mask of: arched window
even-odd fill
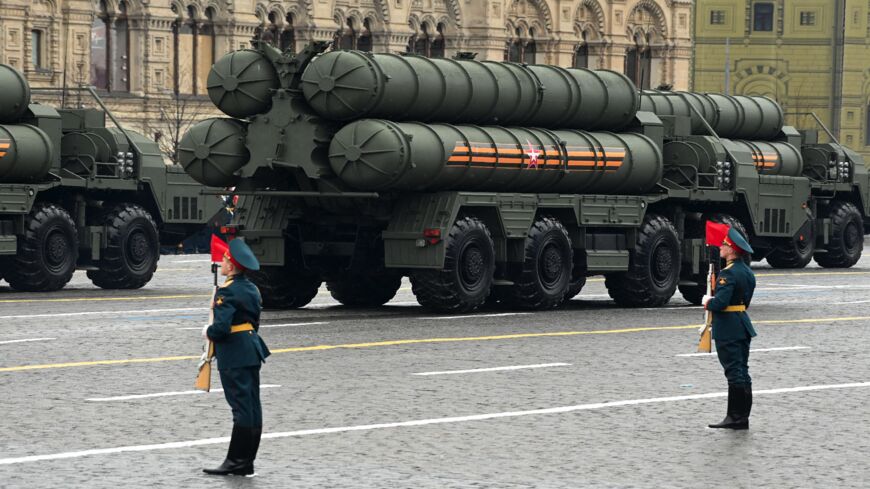
[[[106,1],[100,0],[100,11],[95,18],[91,28],[91,44],[90,83],[97,88],[108,90],[109,86],[109,78],[108,74],[109,62],[109,27],[108,29],[109,18]]]
[[[421,32],[416,37],[416,41],[414,47],[414,53],[422,56],[429,57],[431,52],[431,44],[430,27],[428,23],[424,22],[421,26]]]
[[[645,37],[639,33],[635,37],[635,45],[628,48],[626,52],[625,63],[625,73],[635,84],[638,88],[645,89],[649,89],[651,81],[651,70],[652,52],[649,46],[650,34]]]
[[[215,60],[215,28],[214,23],[216,15],[214,8],[210,7],[205,11],[205,21],[197,28],[196,51],[196,94],[206,94],[207,78],[211,68]]]
[[[110,43],[111,59],[110,65],[111,69],[111,77],[109,85],[109,90],[116,91],[129,91],[129,28],[127,12],[127,2],[123,0],[118,5],[119,13],[113,23],[111,35],[112,42]]]
[[[288,51],[291,53],[296,53],[295,24],[293,14],[289,13],[286,16],[286,23],[280,37],[280,49],[283,51]]]
[[[588,68],[589,60],[589,50],[587,40],[587,34],[584,30],[582,33],[582,38],[581,42],[575,49],[573,64],[573,68]]]
[[[366,18],[363,23],[363,28],[360,36],[357,42],[357,49],[361,51],[371,52],[373,46],[371,30],[371,24],[370,19]]]
[[[174,45],[174,82],[176,94],[194,94],[195,67],[194,59],[196,51],[195,47],[196,27],[194,7],[190,6],[186,12],[186,17],[179,13],[173,25]],[[173,11],[177,10],[173,5]]]
[[[523,43],[521,39],[522,32],[518,27],[515,32],[515,37],[509,40],[506,55],[506,61],[521,63],[523,59]]]
[[[535,34],[536,34],[534,29],[530,29],[530,38],[526,43],[524,47],[522,58],[522,63],[532,64],[536,63],[537,51],[536,47]]]
[[[261,30],[260,39],[265,42],[273,46],[278,47],[280,42],[279,37],[279,28],[277,24],[278,15],[273,11],[268,14],[267,19],[267,25]]]
[[[436,34],[431,46],[431,54],[430,52],[432,58],[445,58],[445,37],[444,32],[446,28],[444,23],[438,23],[436,30]]]
[[[347,18],[345,27],[337,32],[337,41],[336,43],[339,49],[352,50],[357,48],[357,39],[356,30],[354,27],[352,18]]]

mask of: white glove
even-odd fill
[[[209,329],[210,324],[205,324],[202,329],[201,334],[203,339],[208,339],[207,332],[208,327]]]
[[[707,303],[715,296],[708,295],[704,295],[702,298],[702,304],[705,308],[707,305]]]

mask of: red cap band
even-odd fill
[[[241,265],[230,255],[229,251],[224,252],[224,257],[225,257],[238,269],[244,271],[245,269],[246,268]]]

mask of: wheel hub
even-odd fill
[[[657,286],[662,287],[666,286],[674,269],[674,258],[669,248],[665,244],[661,244],[655,248],[652,259],[652,277]]]
[[[69,253],[67,240],[63,233],[57,230],[55,230],[49,234],[46,240],[45,251],[44,255],[46,263],[50,268],[55,269],[62,267],[66,260]]]
[[[481,280],[484,274],[485,268],[485,259],[481,250],[476,246],[472,246],[465,249],[462,256],[461,267],[461,277],[465,285],[473,287],[478,284]]]
[[[552,245],[548,245],[543,252],[539,264],[539,274],[543,283],[548,286],[558,282],[562,275],[563,269],[563,261],[558,249]]]
[[[850,222],[846,228],[843,235],[844,243],[844,247],[851,252],[858,248],[862,241],[859,236],[858,227],[854,222]]]
[[[149,248],[148,241],[143,232],[140,231],[130,234],[127,244],[127,257],[131,266],[136,267],[140,267],[146,264],[149,256]]]

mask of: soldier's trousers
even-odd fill
[[[748,362],[751,338],[732,340],[715,340],[718,358],[724,370],[729,385],[738,385],[747,386],[751,384],[751,379],[748,369]]]
[[[247,367],[219,370],[221,381],[226,399],[232,410],[234,424],[244,427],[262,427],[262,410],[260,400],[260,365],[252,367]]]

